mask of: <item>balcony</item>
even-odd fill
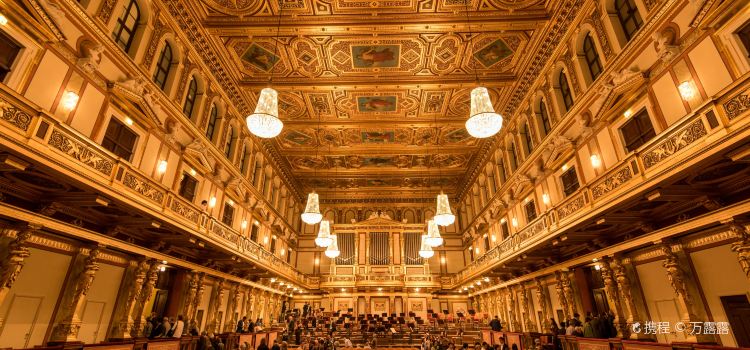
[[[427,267],[422,265],[378,266],[338,265],[333,267],[332,273],[327,275],[322,276],[322,281],[320,285],[322,289],[328,288],[332,289],[339,288],[371,288],[375,287],[400,288],[440,288],[440,277],[430,274]]]
[[[536,219],[479,257],[460,272],[444,279],[443,288],[450,289],[460,287],[498,267],[517,262],[521,264],[527,254],[544,246],[549,247],[576,236],[569,233],[582,233],[583,228],[612,221],[625,222],[638,219],[637,215],[612,214],[616,208],[628,205],[635,206],[639,201],[656,202],[662,200],[658,196],[671,197],[682,196],[683,200],[678,206],[688,202],[700,202],[706,199],[699,193],[692,193],[684,186],[670,186],[689,171],[700,172],[708,164],[715,164],[728,157],[745,158],[749,155],[730,149],[744,143],[748,136],[749,118],[744,118],[750,110],[745,102],[750,94],[750,75],[726,88],[717,99],[707,101],[693,112],[661,133],[656,137],[557,204],[550,207]],[[590,244],[593,239],[579,245]]]
[[[119,216],[132,215],[131,219],[121,219],[124,225],[131,225],[135,222],[148,221],[147,228],[172,245],[201,242],[207,246],[219,247],[238,260],[244,259],[261,268],[279,275],[305,288],[315,288],[317,284],[308,277],[296,271],[292,266],[235,230],[203,212],[198,206],[183,199],[173,190],[153,180],[139,169],[122,160],[70,127],[60,122],[3,85],[0,89],[0,133],[3,139],[3,150],[34,163],[36,169],[44,169],[46,176],[71,183],[65,185],[78,187],[80,191],[101,197],[99,204]],[[196,246],[187,249],[198,250]]]

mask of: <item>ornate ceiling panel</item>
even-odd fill
[[[302,187],[334,192],[341,198],[415,195],[420,198],[437,187],[453,194],[486,142],[471,138],[463,127],[469,112],[469,91],[479,83],[488,88],[492,100],[499,110],[513,93],[517,77],[523,75],[549,21],[549,0],[469,0],[469,5],[462,0],[280,0],[200,0],[193,9],[236,84],[250,101],[255,101],[260,90],[269,84],[279,91],[279,109],[286,128],[271,143]]]

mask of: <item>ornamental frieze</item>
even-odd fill
[[[656,165],[676,153],[692,144],[707,134],[707,131],[702,119],[698,118],[681,129],[665,140],[659,143],[654,147],[651,148],[641,156],[645,168],[648,169]]]
[[[595,200],[608,194],[633,178],[633,174],[630,167],[630,163],[626,163],[624,166],[608,175],[604,179],[597,182],[591,189],[593,199]]]
[[[110,176],[114,167],[114,162],[98,152],[82,143],[75,140],[64,134],[59,129],[54,129],[51,134],[48,143],[52,147],[61,151],[65,154],[71,157],[85,165],[107,176]]]

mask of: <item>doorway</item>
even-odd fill
[[[724,310],[727,316],[731,331],[735,338],[738,347],[750,347],[750,304],[746,295],[735,295],[733,296],[724,296],[720,297]]]
[[[0,333],[0,340],[1,338],[0,347],[21,348],[25,348],[29,347],[29,343],[43,298],[39,297],[14,295],[4,322],[4,326]]]

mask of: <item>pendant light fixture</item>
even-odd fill
[[[485,138],[493,136],[499,132],[502,127],[503,118],[500,114],[496,113],[489,96],[488,90],[484,87],[478,86],[471,91],[470,102],[470,115],[465,124],[467,130],[470,135],[476,138]],[[467,24],[469,31],[469,44],[474,40],[474,36],[471,27],[469,16],[469,9],[468,4],[470,0],[465,0],[465,8]],[[479,78],[476,63],[474,63],[475,82],[479,85]],[[468,61],[473,63],[473,56]],[[473,44],[471,50],[473,53]]]
[[[320,211],[319,197],[315,190],[308,194],[305,210],[301,215],[302,221],[310,225],[320,223],[323,217]],[[318,109],[318,133],[320,133],[320,112]],[[314,178],[316,178],[317,172],[317,166],[313,165],[314,167]],[[316,162],[318,158],[318,149],[319,145],[316,145]]]
[[[426,243],[430,246],[434,248],[439,246],[443,244],[443,239],[440,234],[438,225],[433,218],[432,220],[428,220],[428,231],[426,239]]]
[[[315,240],[315,244],[320,247],[325,248],[329,247],[333,243],[333,239],[331,238],[330,223],[328,220],[322,220],[320,223],[319,231],[317,236]]]
[[[421,238],[421,246],[419,252],[419,256],[423,258],[428,259],[434,256],[434,252],[432,248],[428,243],[427,245],[427,235],[422,235]]]
[[[455,217],[452,213],[448,197],[442,190],[442,184],[440,183],[441,190],[436,199],[436,213],[433,219],[436,224],[440,226],[448,226],[454,223]],[[440,144],[439,135],[440,131],[438,126],[436,116],[435,119],[436,138],[437,150],[436,160],[438,168],[438,182],[442,181],[441,179],[442,175],[442,171],[439,158],[440,154]]]
[[[341,254],[340,253],[337,242],[337,237],[335,234],[330,236],[332,242],[327,248],[325,252],[325,255],[329,258],[333,259],[339,256]]]
[[[256,107],[253,114],[249,115],[246,119],[246,123],[249,130],[252,134],[262,138],[272,138],[277,136],[283,130],[283,122],[279,119],[278,106],[278,95],[277,91],[270,87],[273,78],[275,63],[271,69],[269,80],[269,86],[261,90]],[[279,12],[276,37],[274,49],[274,57],[280,59],[278,55],[278,46],[283,5],[279,1]]]

